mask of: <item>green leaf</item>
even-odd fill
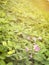
[[[6,65],[4,61],[2,60],[0,60],[0,65]]]
[[[14,63],[10,62],[6,65],[14,65],[12,64]]]

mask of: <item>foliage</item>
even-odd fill
[[[46,11],[43,11],[39,9],[38,8],[38,7],[34,5],[33,6],[31,2],[27,0],[28,1],[24,0],[23,1],[21,0],[12,0],[14,1],[10,0],[0,0],[0,65],[49,65],[49,17],[48,19],[49,15]],[[37,49],[38,47],[40,48],[39,52],[38,49],[37,52],[35,48],[34,50],[34,44],[37,45]]]

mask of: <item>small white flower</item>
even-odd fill
[[[29,57],[32,58],[32,54],[30,54]]]
[[[42,37],[38,37],[38,40],[42,40]]]
[[[28,36],[27,39],[30,40],[30,36]]]
[[[32,38],[35,43],[37,39],[36,37],[35,37]]]

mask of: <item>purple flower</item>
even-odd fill
[[[34,48],[34,51],[39,51],[40,49],[40,47],[36,44],[34,44],[33,48],[34,46],[33,50]]]

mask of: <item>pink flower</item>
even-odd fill
[[[29,48],[27,47],[25,48],[28,53],[29,49]]]
[[[34,51],[39,51],[40,49],[40,47],[36,44],[34,44],[33,48],[34,46],[33,50],[34,48]]]

